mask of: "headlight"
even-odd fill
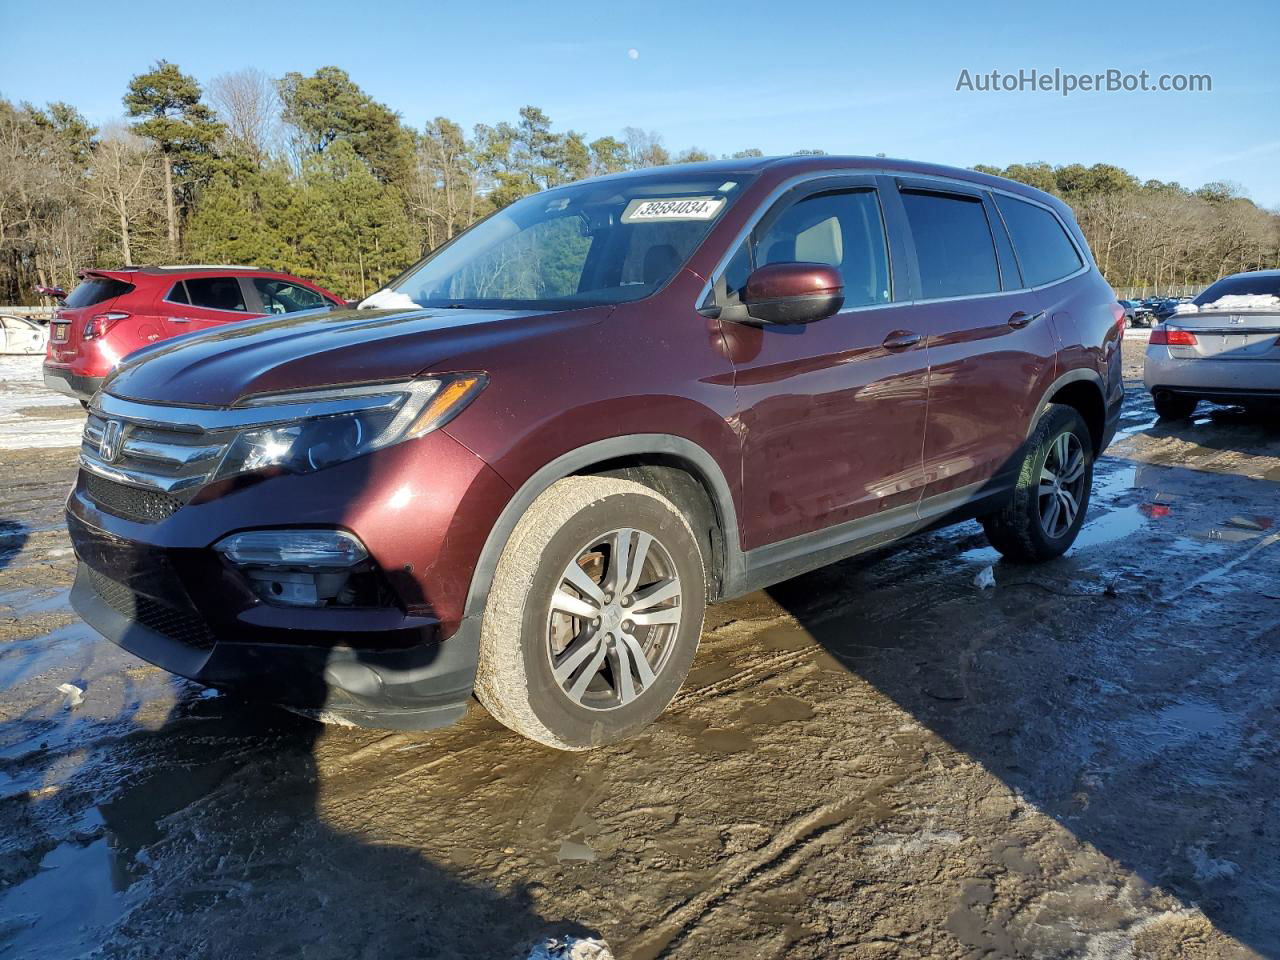
[[[482,374],[468,374],[395,383],[261,396],[240,402],[239,407],[259,408],[264,424],[242,430],[234,439],[213,478],[214,480],[274,467],[301,474],[318,470],[436,430],[457,415],[482,390],[488,379]]]

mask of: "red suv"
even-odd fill
[[[347,306],[339,297],[321,287],[291,275],[243,267],[217,266],[179,266],[175,267],[129,267],[116,270],[87,270],[80,274],[82,281],[64,301],[51,321],[44,373],[46,386],[87,402],[109,373],[129,353],[155,342],[256,317]]]
[[[1122,396],[1120,357],[1123,315],[1065,204],[1030,187],[970,171],[872,158],[794,157],[684,165],[588,180],[524,198],[457,237],[354,310],[253,320],[142,351],[117,370],[93,401],[67,517],[80,566],[71,602],[94,628],[137,655],[204,684],[253,691],[360,723],[427,728],[459,717],[473,693],[508,727],[555,748],[582,749],[624,738],[657,717],[683,682],[698,643],[705,606],[939,525],[978,517],[993,544],[1013,562],[1043,561],[1061,555],[1076,538],[1088,506],[1094,461],[1115,432]]]

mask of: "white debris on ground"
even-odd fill
[[[73,708],[83,703],[83,689],[71,683],[62,683],[57,688],[59,692],[63,693],[66,697],[66,704],[69,708]]]
[[[419,305],[410,297],[404,293],[384,288],[366,298],[358,305],[358,309],[418,309]]]
[[[594,938],[578,938],[570,936],[560,939],[551,939],[535,946],[528,955],[527,960],[614,960],[614,956],[605,941]]]
[[[1280,311],[1280,296],[1265,294],[1226,295],[1213,302],[1197,306],[1192,303],[1179,303],[1173,312],[1175,316],[1204,312],[1257,311]]]
[[[996,584],[993,567],[989,565],[981,570],[974,578],[974,585],[980,590],[990,588],[994,588]]]
[[[0,450],[65,447],[79,445],[85,419],[80,413],[77,400],[50,390],[44,386],[42,368],[43,356],[0,357]],[[48,415],[40,415],[47,408]]]

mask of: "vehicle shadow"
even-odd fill
[[[105,956],[172,957],[458,958],[526,956],[531,944],[555,937],[594,935],[577,924],[543,920],[523,886],[503,891],[466,881],[416,850],[383,835],[336,829],[325,821],[319,798],[327,783],[317,764],[316,749],[327,728],[302,717],[174,680],[177,697],[165,721],[156,729],[144,729],[145,698],[106,721],[65,717],[78,731],[43,733],[45,743],[90,743],[95,754],[67,784],[56,772],[68,757],[55,747],[43,762],[23,763],[22,780],[59,785],[0,798],[0,814],[11,828],[72,825],[65,839],[37,845],[44,855],[0,877],[13,885],[0,890],[0,955],[52,959],[96,948]],[[422,816],[448,822],[450,810],[423,810]],[[381,821],[374,789],[367,822]],[[103,738],[103,729],[128,732]],[[327,787],[342,793],[341,779]]]
[[[1070,557],[1034,568],[998,563],[995,591],[944,588],[936,564],[955,563],[957,549],[984,549],[981,534],[960,543],[940,537],[916,550],[879,550],[777,585],[766,591],[826,652],[959,752],[966,755],[1076,837],[1150,884],[1201,910],[1219,930],[1267,956],[1280,956],[1280,924],[1272,914],[1280,877],[1280,830],[1276,824],[1280,753],[1263,745],[1280,735],[1280,604],[1238,608],[1248,589],[1224,603],[1210,596],[1216,577],[1227,576],[1233,586],[1274,583],[1280,575],[1280,546],[1266,517],[1238,531],[1251,542],[1217,543],[1211,527],[1222,519],[1198,515],[1199,506],[1221,495],[1226,512],[1280,504],[1280,482],[1173,466],[1124,466],[1145,489],[1118,508],[1153,523],[1182,524],[1168,554],[1119,559],[1122,543],[1094,566],[1142,571],[1143,588],[1110,595]],[[1230,436],[1219,433],[1202,445],[1232,445]]]

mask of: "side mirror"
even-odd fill
[[[784,325],[809,323],[829,317],[839,311],[844,301],[843,280],[838,270],[830,265],[812,262],[791,262],[766,265],[755,270],[748,278],[741,298],[750,318],[763,323]]]

